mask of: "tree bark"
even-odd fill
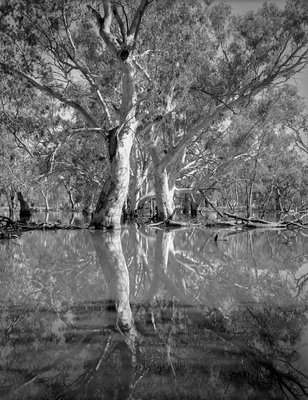
[[[275,211],[278,212],[282,212],[283,210],[283,208],[281,202],[281,194],[279,189],[278,186],[275,186]]]
[[[184,148],[177,156],[174,160],[173,164],[168,167],[164,167],[159,159],[158,155],[158,151],[155,145],[152,145],[151,150],[151,155],[153,163],[154,177],[155,192],[157,208],[157,214],[158,220],[166,220],[170,218],[173,214],[175,209],[174,196],[176,188],[176,182],[178,178],[180,169],[183,164],[186,152]]]
[[[173,212],[175,207],[173,199],[174,193],[174,188],[170,189],[169,184],[168,173],[166,168],[161,168],[159,164],[159,160],[156,148],[152,145],[151,151],[151,155],[153,163],[154,175],[154,181],[155,193],[157,209],[157,218],[161,221],[169,219]]]
[[[75,211],[75,202],[73,196],[72,190],[68,189],[70,190],[67,190],[69,198],[69,199],[71,206],[71,211]]]
[[[13,191],[11,190],[4,189],[4,192],[7,199],[7,203],[9,211],[9,218],[13,220],[14,218],[14,196],[15,198]]]
[[[41,192],[44,199],[45,206],[45,210],[46,214],[48,212],[50,208],[49,205],[49,200],[48,191],[47,189],[45,193],[44,190],[41,189]]]
[[[20,204],[20,210],[19,214],[21,219],[26,219],[30,218],[31,214],[30,208],[27,201],[24,198],[21,192],[17,192],[17,197]]]
[[[150,157],[144,157],[140,149],[135,146],[133,154],[134,155],[133,160],[134,164],[132,169],[133,169],[131,185],[130,205],[131,209],[131,214],[135,214],[139,208],[139,202],[142,198],[142,194],[147,194],[146,181],[148,175],[150,163]]]
[[[128,193],[130,174],[130,155],[138,123],[135,117],[136,107],[135,76],[136,71],[132,60],[129,59],[122,63],[122,71],[123,75],[122,82],[122,105],[120,113],[120,125],[109,132],[109,147],[110,169],[109,175],[105,182],[99,197],[93,217],[92,224],[95,228],[100,228],[105,227],[111,229],[121,228],[121,218],[123,206]]]

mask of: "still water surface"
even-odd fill
[[[214,242],[215,230],[185,229],[166,231],[150,228],[137,229],[131,226],[117,232],[101,232],[85,230],[23,233],[19,239],[0,242],[1,306],[0,333],[0,397],[6,399],[214,399],[262,399],[307,398],[308,350],[308,305],[307,301],[308,261],[308,238],[304,232],[296,234],[290,231],[251,231],[247,232],[219,231],[219,240]]]

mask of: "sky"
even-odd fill
[[[255,10],[261,7],[265,0],[225,0],[226,3],[231,5],[234,14],[244,14],[250,10]],[[300,96],[304,97],[308,108],[308,66],[302,73],[298,74],[292,79],[291,79],[290,83],[294,84],[298,87]],[[273,3],[280,7],[280,8],[284,8],[286,1],[284,0],[269,0],[268,3]]]

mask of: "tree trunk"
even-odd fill
[[[90,192],[89,190],[89,192],[85,194],[83,204],[82,212],[85,216],[86,215],[90,214],[90,211],[92,207],[93,197],[94,197],[93,192]]]
[[[174,213],[175,207],[174,199],[174,195],[176,188],[176,182],[179,175],[179,171],[182,166],[184,162],[186,153],[185,149],[182,149],[177,155],[172,164],[168,165],[168,167],[164,167],[159,159],[158,154],[158,150],[154,144],[153,144],[151,148],[151,157],[153,162],[154,178],[155,192],[157,208],[157,214],[158,220],[166,220],[170,218]]]
[[[49,221],[49,219],[50,215],[48,210],[45,210],[44,219],[44,223],[46,223],[46,225]]]
[[[144,158],[140,150],[135,145],[134,158],[134,164],[132,177],[131,188],[130,204],[131,210],[131,214],[135,214],[139,208],[139,202],[142,198],[143,194],[147,195],[147,179],[150,163],[150,157]]]
[[[17,197],[20,204],[20,210],[19,214],[21,219],[29,219],[31,215],[30,207],[29,207],[28,203],[24,198],[21,192],[17,192]]]
[[[275,188],[275,208],[276,212],[282,212],[283,210],[283,208],[281,202],[281,194],[277,185]]]
[[[251,215],[252,209],[252,204],[253,192],[254,182],[251,182],[249,188],[247,188],[247,199],[246,212],[246,216],[248,219]]]
[[[189,213],[191,198],[190,194],[189,193],[185,193],[183,201],[183,213],[184,215],[188,215]]]
[[[109,146],[110,170],[109,175],[104,184],[98,200],[91,224],[96,228],[100,228],[104,227],[112,229],[121,227],[121,216],[124,203],[127,197],[129,184],[130,172],[130,155],[138,123],[135,117],[136,107],[135,78],[135,68],[133,62],[129,59],[121,63],[123,75],[122,84],[122,102],[120,114],[120,125],[109,132],[108,140]]]
[[[143,180],[142,177],[141,164],[138,158],[138,150],[136,146],[135,145],[134,158],[134,164],[132,177],[131,188],[130,204],[131,210],[129,211],[133,214],[137,208],[137,205],[139,200],[141,196],[141,188]]]
[[[159,221],[168,220],[172,215],[174,211],[175,207],[174,201],[175,183],[177,175],[175,170],[171,170],[172,175],[170,180],[169,174],[167,168],[161,167],[160,162],[158,155],[158,151],[155,145],[152,145],[151,150],[151,156],[153,164],[154,180],[154,185],[156,202],[157,210],[157,217]]]
[[[109,176],[106,180],[99,197],[93,217],[92,224],[95,228],[100,228],[104,227],[109,228],[120,228],[121,224],[121,218],[123,206],[127,196],[129,183],[130,167],[130,153],[134,138],[135,125],[131,126],[129,122],[128,124],[118,136],[119,137],[115,153],[111,161]]]
[[[9,212],[9,218],[13,220],[14,218],[14,197],[15,197],[11,190],[8,192],[5,188],[5,195],[7,199],[7,201]]]
[[[167,169],[154,168],[154,177],[155,191],[157,210],[157,217],[159,221],[161,221],[169,219],[173,213],[175,206],[173,199],[174,193],[174,188],[170,190]]]
[[[69,199],[71,206],[71,211],[75,211],[75,202],[74,200],[72,191],[70,189],[68,190],[67,191],[69,198]]]
[[[198,213],[198,209],[199,205],[195,200],[192,194],[191,196],[191,203],[190,207],[191,211],[191,218],[196,218]]]
[[[49,210],[50,209],[49,204],[48,191],[44,192],[45,191],[41,190],[42,195],[44,199],[45,207],[45,212],[47,213]]]

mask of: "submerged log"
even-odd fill
[[[233,218],[237,221],[241,221],[243,225],[246,228],[284,228],[284,230],[287,226],[287,223],[285,222],[280,221],[276,222],[267,221],[262,219],[251,218],[247,218],[233,214],[228,213],[224,211],[224,215],[228,216],[229,218]]]

